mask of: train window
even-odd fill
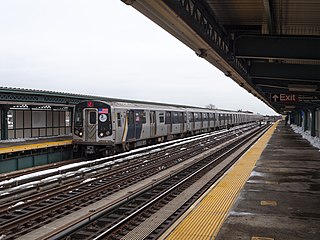
[[[194,120],[195,122],[198,121],[198,113],[194,113]]]
[[[146,122],[146,112],[143,112],[142,115],[142,124],[145,124]]]
[[[133,125],[134,123],[134,115],[133,111],[129,111],[129,124]]]
[[[136,112],[135,115],[135,120],[136,122],[140,122],[140,116],[139,112]]]
[[[164,113],[159,113],[159,121],[160,123],[164,123]]]
[[[82,115],[82,111],[80,109],[76,109],[75,114],[75,126],[78,127],[82,127],[83,123]]]
[[[117,122],[119,129],[121,126],[121,113],[117,113]]]
[[[178,113],[177,112],[173,112],[172,117],[172,123],[176,124],[177,123],[179,122]]]
[[[183,113],[181,112],[178,113],[179,117],[179,123],[183,123]]]
[[[89,123],[92,124],[96,124],[96,112],[90,112],[89,115]]]

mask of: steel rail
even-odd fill
[[[216,162],[233,152],[245,143],[248,139],[246,138],[231,148],[224,152],[213,160],[213,161],[206,164],[200,168],[194,171],[189,175],[168,189],[157,196],[153,199],[149,201],[141,207],[123,219],[119,222],[115,224],[99,235],[96,237],[92,239],[94,240],[98,240],[103,239],[111,233],[122,225],[135,217],[143,211],[149,208],[157,202],[162,199],[170,193],[172,192],[197,175],[209,167],[213,164],[216,164]]]
[[[44,212],[40,211],[38,211],[34,213],[34,217],[39,216],[44,214]],[[58,205],[60,209],[61,206],[65,206],[66,203],[68,203],[68,201],[65,201],[60,204],[56,205],[55,204],[56,208]],[[28,222],[27,219],[24,219],[20,217],[20,224],[22,224]],[[54,208],[54,206],[50,207],[48,207],[46,211],[46,212],[50,211],[49,212],[53,210]],[[9,222],[11,222],[10,226],[14,226],[19,222],[11,221]],[[83,198],[85,195],[89,195],[88,194],[84,194],[84,195],[79,196],[79,198]],[[2,225],[2,227],[4,227],[8,228],[9,226],[7,225]],[[128,177],[129,178],[132,176]],[[25,222],[22,221],[27,221]]]
[[[112,228],[113,229],[117,226],[118,226],[125,221],[121,220],[121,222],[116,224],[115,222],[116,226],[115,224]],[[91,218],[93,222],[95,218],[91,217]],[[115,207],[119,207],[118,204],[117,206],[113,206]],[[100,212],[99,214],[101,215]],[[130,199],[132,199],[131,197]],[[188,167],[189,167],[189,166],[188,165]],[[149,205],[149,204],[148,203],[148,205]],[[78,226],[77,225],[77,227],[78,227]]]
[[[127,152],[122,153],[115,155],[94,160],[82,163],[80,166],[73,166],[54,172],[44,173],[37,176],[31,176],[27,178],[23,179],[18,179],[15,181],[11,181],[15,179],[14,178],[8,179],[7,174],[4,174],[4,178],[1,179],[0,186],[1,191],[27,183],[47,177],[53,176],[57,174],[61,174],[69,172],[73,170],[77,170],[81,168],[90,167],[108,162],[113,161],[127,157],[133,154],[137,154],[148,155],[150,151],[151,151],[165,147],[169,147],[176,144],[183,143],[185,141],[194,139],[195,140],[202,137],[220,136],[226,133],[228,130],[220,130],[214,132],[202,134],[185,138],[158,144],[149,146],[142,149],[137,149]],[[236,131],[245,127],[251,126],[247,123],[246,125],[234,127],[229,131]],[[81,159],[78,159],[79,162],[85,159],[85,158]],[[4,181],[9,179],[10,181]],[[39,171],[34,171],[37,172]],[[25,175],[27,174],[22,174]]]

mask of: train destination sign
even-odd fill
[[[273,102],[285,103],[302,102],[320,102],[320,96],[314,96],[300,95],[284,93],[280,93],[282,94],[270,94],[270,100]]]

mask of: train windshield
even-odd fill
[[[75,111],[75,126],[78,127],[82,127],[83,125],[83,114],[82,110],[84,109],[80,108],[76,108]]]

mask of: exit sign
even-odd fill
[[[270,94],[271,101],[274,102],[298,102],[299,100],[299,99],[298,95],[292,94],[287,94],[284,93],[280,94]]]

